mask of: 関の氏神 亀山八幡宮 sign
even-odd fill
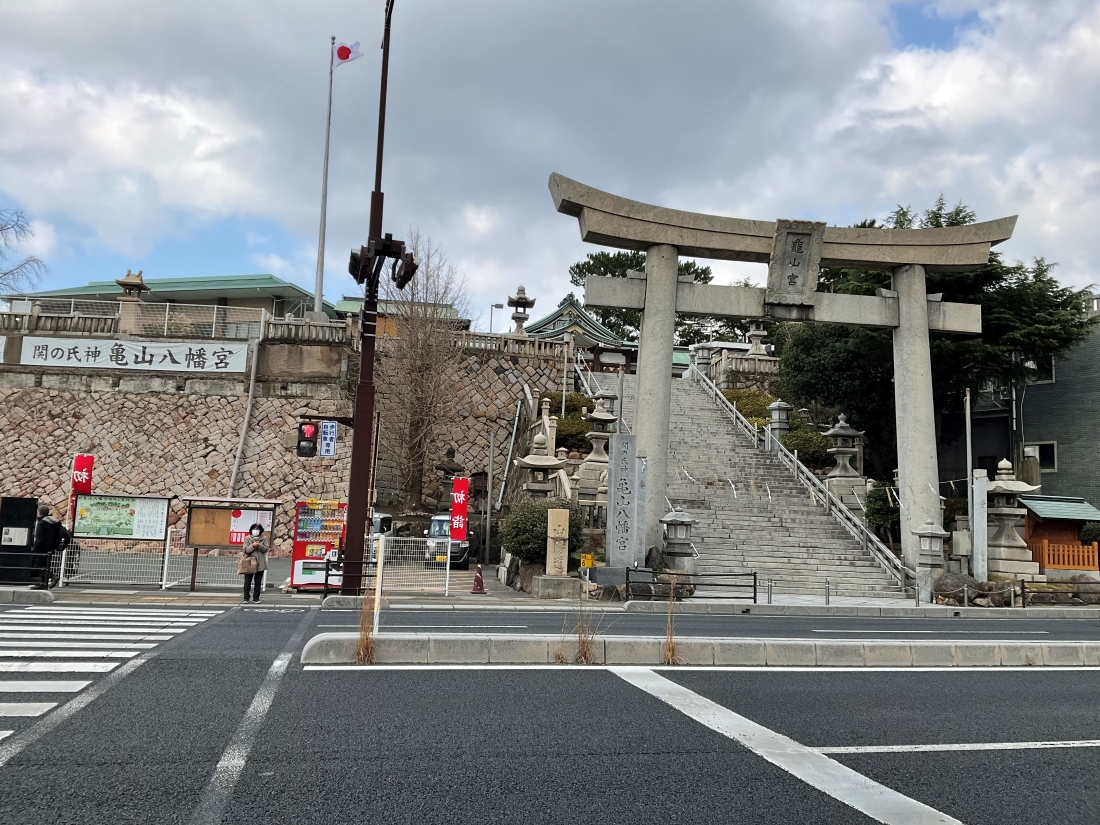
[[[79,367],[130,370],[220,373],[244,373],[246,365],[248,344],[211,341],[185,342],[143,342],[103,339],[76,339],[28,337],[22,341],[21,364],[57,367]]]

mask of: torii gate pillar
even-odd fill
[[[646,258],[645,303],[639,338],[635,431],[638,452],[646,454],[645,553],[652,547],[662,547],[661,528],[658,518],[668,510],[665,498],[669,443],[671,391],[671,368],[674,352],[678,258],[678,249],[665,243],[648,247]]]

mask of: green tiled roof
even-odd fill
[[[311,300],[312,293],[298,285],[269,274],[238,275],[167,278],[145,278],[144,282],[149,288],[151,297],[205,293],[224,295],[250,292],[272,297]],[[113,280],[91,282],[82,286],[26,293],[26,297],[39,298],[86,298],[94,296],[105,298],[122,294],[122,289]],[[331,302],[325,302],[326,309],[333,309]]]
[[[1100,510],[1079,497],[1064,497],[1050,496],[1022,495],[1018,497],[1021,504],[1043,519],[1056,519],[1087,522],[1100,522]]]

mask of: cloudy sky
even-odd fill
[[[684,209],[758,219],[809,218],[842,225],[888,212],[898,203],[925,208],[940,192],[977,210],[980,220],[1019,213],[1016,236],[1002,248],[1010,258],[1056,260],[1061,281],[1079,287],[1095,282],[1093,242],[1100,213],[1100,0],[463,0],[396,0],[385,167],[386,229],[399,237],[415,226],[441,244],[470,283],[472,313],[485,329],[489,306],[523,283],[547,310],[569,291],[567,267],[595,248],[580,243],[576,221],[555,213],[545,184],[552,171],[631,198]],[[142,269],[148,278],[268,272],[312,288],[316,257],[329,36],[362,43],[364,57],[335,71],[325,297],[356,291],[346,272],[347,250],[365,241],[374,156],[383,0],[0,0],[0,207],[24,209],[38,232],[29,249],[49,264],[41,288],[77,285]],[[717,264],[720,278],[764,277],[764,266]]]

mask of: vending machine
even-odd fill
[[[319,589],[324,587],[326,563],[327,558],[335,558],[343,547],[346,536],[346,503],[335,501],[312,500],[297,502],[295,507],[294,532],[290,586],[296,589]],[[338,575],[329,579],[330,586],[341,583]]]

